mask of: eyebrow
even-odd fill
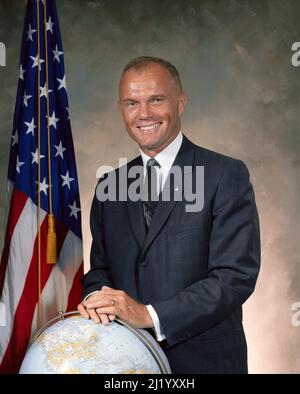
[[[167,97],[163,94],[155,94],[157,95],[153,95],[149,98],[151,99],[156,98],[165,98]]]
[[[149,100],[151,100],[155,98],[159,98],[163,99],[167,97],[166,96],[162,94],[156,94],[151,96],[150,95]],[[121,101],[126,102],[136,102],[137,104],[138,100],[131,98],[126,98]]]
[[[126,98],[121,101],[123,102],[139,102],[137,100],[129,98]]]

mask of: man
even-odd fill
[[[142,56],[133,60],[125,67],[121,77],[119,89],[119,106],[128,134],[139,146],[141,155],[127,164],[127,173],[136,166],[144,166],[144,185],[148,183],[148,195],[136,201],[102,201],[95,195],[91,211],[91,230],[93,239],[91,251],[91,269],[83,278],[85,300],[77,308],[84,317],[106,324],[117,316],[133,326],[152,330],[167,355],[173,373],[247,373],[247,348],[242,323],[242,305],[254,290],[260,264],[259,224],[254,195],[246,166],[240,161],[194,145],[181,132],[181,118],[187,102],[187,95],[183,92],[178,72],[172,64],[161,59]],[[197,185],[202,172],[197,172],[197,168],[204,168],[204,202],[200,209],[190,212],[185,194],[188,182],[177,185],[177,180],[171,182],[171,170],[176,167],[192,180],[192,184]],[[172,184],[169,202],[162,199],[162,190]],[[116,178],[121,177],[121,168],[115,171]],[[154,198],[155,192],[160,193],[160,201]],[[98,186],[107,178],[103,176]],[[183,198],[174,198],[177,193]]]

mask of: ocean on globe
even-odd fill
[[[27,351],[20,369],[20,374],[160,374],[171,373],[168,361],[164,353],[156,341],[145,329],[135,329],[118,319],[107,326],[95,323],[91,320],[86,320],[77,313],[72,312],[53,319],[55,323],[50,325],[51,321],[35,335]]]

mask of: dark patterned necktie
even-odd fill
[[[160,167],[159,163],[153,158],[148,160],[146,167],[147,172],[144,183],[144,188],[143,205],[145,220],[148,227],[149,227],[156,208],[158,202],[157,181],[157,173],[155,167]]]

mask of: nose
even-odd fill
[[[139,116],[140,120],[144,120],[149,118],[151,115],[151,109],[149,104],[147,103],[140,103],[139,112]]]

